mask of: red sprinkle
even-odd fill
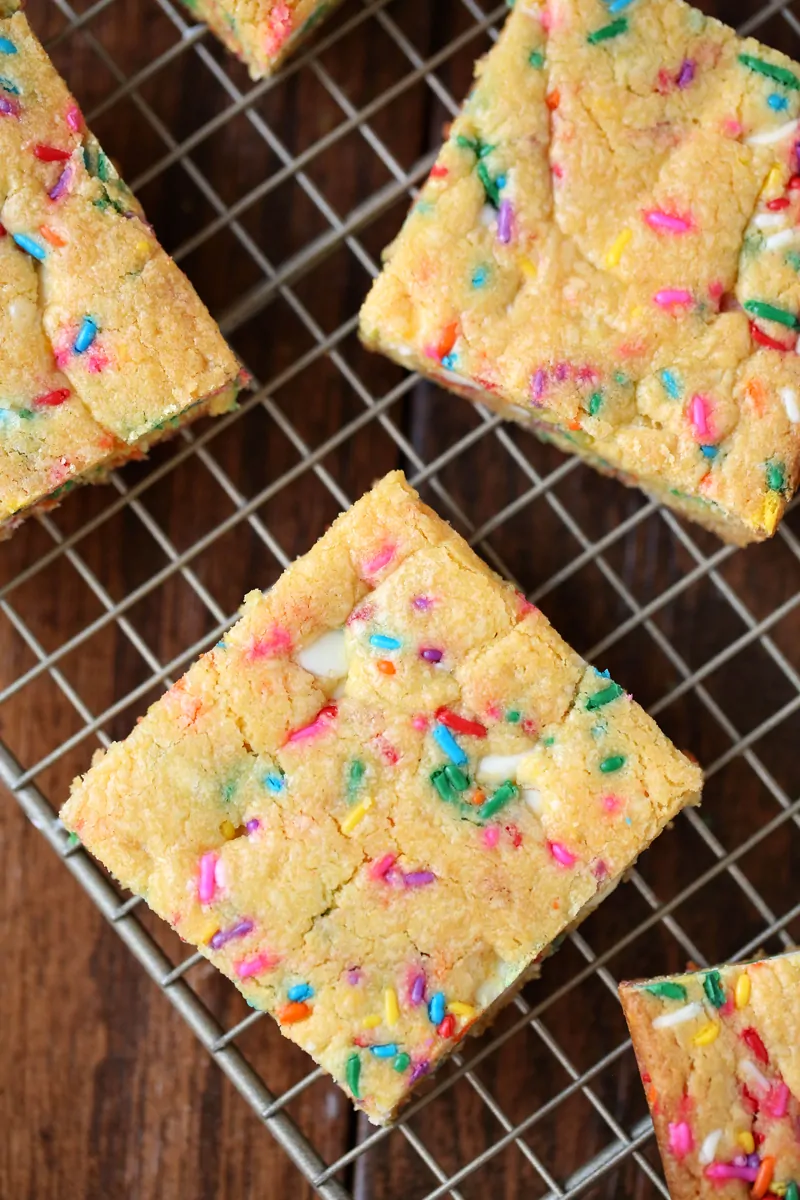
[[[795,175],[790,178],[788,185],[788,189],[793,190],[800,189],[800,175]]]
[[[71,151],[43,144],[36,144],[33,148],[33,154],[39,160],[47,163],[68,161],[71,156]]]
[[[758,327],[755,323],[751,321],[750,326],[751,335],[756,343],[765,347],[784,352],[791,351],[794,347],[794,343],[789,344],[785,344],[771,337]]]
[[[430,178],[439,179],[447,177],[449,173],[448,168],[437,164],[431,169]]]
[[[70,389],[63,388],[55,390],[39,396],[34,399],[33,404],[38,407],[57,407],[64,403],[71,395]]]
[[[462,717],[445,707],[440,707],[436,712],[436,720],[447,727],[463,734],[482,738],[486,736],[487,730],[482,724]]]
[[[4,226],[0,223],[0,237],[3,237],[7,235],[7,231]]]
[[[447,1014],[437,1027],[437,1032],[440,1037],[444,1038],[448,1038],[452,1037],[455,1030],[456,1023],[455,1018],[452,1014]]]
[[[785,197],[781,197],[768,201],[766,204],[766,208],[771,211],[779,211],[787,208],[791,205],[789,199]]]
[[[742,1085],[742,1097],[744,1105],[752,1114],[758,1113],[760,1106],[760,1101],[754,1094],[750,1092],[746,1085]]]
[[[758,1032],[752,1027],[748,1027],[741,1032],[741,1038],[759,1061],[764,1064],[769,1063],[769,1054]]]

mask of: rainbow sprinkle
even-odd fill
[[[345,1072],[347,1085],[354,1098],[359,1099],[359,1087],[361,1067],[361,1062],[360,1057],[357,1053],[353,1053],[348,1058],[346,1062]]]
[[[89,316],[85,316],[82,321],[73,345],[74,354],[81,354],[87,351],[96,339],[98,332],[98,327],[95,321]]]
[[[440,748],[451,760],[457,766],[465,766],[468,762],[468,757],[456,741],[449,729],[441,723],[436,723],[433,728],[432,732],[434,739]]]
[[[25,234],[12,234],[13,241],[23,250],[36,260],[43,261],[47,256],[47,251],[33,238]]]
[[[626,757],[618,754],[610,756],[600,762],[599,767],[600,771],[605,774],[617,772],[625,765]]]
[[[592,45],[614,38],[628,31],[628,21],[626,17],[621,17],[587,35],[587,42]]]
[[[748,54],[740,54],[738,58],[739,62],[750,70],[763,75],[780,83],[791,90],[800,90],[800,79],[787,69],[773,64]]]

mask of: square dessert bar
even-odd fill
[[[257,79],[273,74],[284,60],[325,16],[338,4],[340,0],[183,0],[191,12],[209,25],[223,43],[247,65],[252,78]]]
[[[478,67],[477,81],[361,312],[361,334],[365,344],[530,428],[537,434],[739,544],[772,536],[800,475],[800,173],[800,69],[785,56],[744,38],[680,1],[528,0],[515,6],[496,45]]]
[[[790,1200],[800,1200],[800,952],[792,952],[776,958],[619,986],[620,995],[647,1094],[672,1200],[731,1200],[780,1196]]]
[[[61,817],[91,852],[235,982],[252,1006],[272,1012],[284,1033],[314,1057],[376,1123],[390,1120],[420,1079],[451,1052],[468,1029],[479,1029],[533,973],[556,939],[592,909],[682,806],[697,801],[702,775],[617,684],[590,667],[555,633],[544,616],[487,568],[395,472],[337,520],[311,551],[288,569],[268,594],[250,593],[238,624],[156,703],[125,742],[112,745],[75,784]]]
[[[7,535],[35,508],[50,508],[76,483],[102,479],[111,467],[142,454],[150,445],[190,419],[232,407],[239,387],[239,366],[189,282],[161,248],[135,200],[84,123],[80,111],[22,14],[13,14],[14,5],[0,0],[0,538]]]

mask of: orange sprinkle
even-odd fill
[[[770,1187],[773,1178],[776,1160],[774,1156],[765,1156],[762,1161],[755,1181],[751,1193],[751,1197],[755,1200],[762,1200],[766,1195]]]
[[[580,421],[576,419],[572,419],[569,423],[570,430],[576,431],[580,431],[582,427]]]
[[[560,101],[560,92],[556,89],[546,95],[546,105],[550,111],[554,111],[558,108]]]
[[[764,407],[766,399],[766,394],[764,386],[760,379],[753,379],[748,382],[746,389],[748,395],[751,400],[755,412],[757,416],[763,415]]]
[[[376,664],[378,670],[385,675],[392,675],[396,674],[396,669],[394,664],[388,660],[378,660]]]
[[[282,1024],[293,1024],[304,1020],[311,1016],[312,1010],[310,1006],[304,1002],[300,1001],[295,1001],[287,1004],[280,1009],[277,1014],[278,1021]]]
[[[651,1108],[657,1103],[657,1091],[654,1085],[651,1084],[646,1087],[646,1097],[648,1104]]]
[[[39,230],[42,237],[50,244],[57,248],[61,248],[67,244],[64,239],[47,225],[40,225]]]
[[[436,345],[436,353],[439,359],[446,357],[453,348],[458,335],[458,321],[453,321],[442,329]]]
[[[479,805],[483,804],[486,798],[486,794],[482,790],[478,788],[474,793],[471,799],[471,803],[475,805]]]
[[[555,899],[552,901],[552,905],[553,909],[559,909],[560,907],[560,901],[559,899]]]

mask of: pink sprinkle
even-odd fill
[[[511,240],[513,229],[513,210],[509,200],[503,200],[499,207],[498,216],[497,231],[498,239],[501,244],[508,244]]]
[[[518,611],[520,616],[529,615],[538,611],[537,607],[527,599],[527,597],[521,592],[517,592],[516,595],[519,607]]]
[[[411,721],[412,727],[416,730],[420,732],[426,731],[429,725],[428,718],[423,715],[415,715]]]
[[[430,871],[419,871],[408,873],[404,877],[404,882],[406,887],[418,887],[425,886],[434,882],[437,878],[434,872]]]
[[[387,544],[383,549],[378,552],[375,557],[364,564],[362,570],[364,576],[370,577],[376,574],[390,562],[396,553],[396,546],[393,544]]]
[[[422,595],[413,598],[412,605],[417,611],[424,611],[429,609],[433,606],[434,600],[430,597]]]
[[[744,128],[741,122],[734,117],[728,117],[723,120],[722,125],[724,132],[729,136],[735,138],[740,137],[743,132]]]
[[[68,106],[65,115],[65,120],[68,128],[74,132],[80,131],[82,124],[82,116],[78,106],[74,103]]]
[[[787,1111],[790,1092],[788,1087],[784,1081],[775,1085],[771,1090],[766,1106],[768,1113],[774,1118],[779,1119],[785,1116]]]
[[[689,418],[695,438],[699,441],[708,440],[711,436],[708,423],[708,410],[706,398],[699,394],[695,394],[691,400],[689,408]]]
[[[673,288],[669,289],[663,289],[656,293],[653,298],[656,304],[662,307],[667,308],[678,305],[688,305],[692,303],[692,293],[686,289]]]
[[[501,720],[503,716],[503,711],[498,704],[492,703],[487,706],[486,712],[489,718],[493,720]]]
[[[234,964],[234,969],[238,977],[242,979],[252,977],[264,973],[273,969],[279,961],[278,957],[267,953],[261,953],[251,957],[240,960]]]
[[[492,849],[496,847],[499,841],[501,829],[499,825],[490,825],[485,828],[483,832],[483,840],[484,844],[487,848]]]
[[[426,981],[424,974],[418,973],[413,978],[410,984],[409,991],[409,998],[411,1005],[416,1006],[422,1003],[425,997]]]
[[[612,794],[609,794],[602,798],[602,804],[604,809],[608,814],[613,815],[617,814],[623,806],[623,802],[622,798]]]
[[[568,868],[574,866],[577,861],[577,857],[570,852],[562,843],[558,842],[548,841],[548,848],[553,858],[561,865]]]
[[[652,228],[675,234],[680,234],[690,231],[692,227],[692,221],[661,210],[656,209],[644,211],[643,215],[645,222]]]
[[[266,658],[290,653],[292,648],[292,639],[289,631],[275,624],[269,633],[262,637],[253,639],[245,652],[245,657],[251,662]]]
[[[718,1011],[721,1017],[728,1017],[733,1013],[735,1005],[734,1004],[734,997],[730,994]]]
[[[668,1125],[670,1149],[677,1159],[682,1159],[694,1149],[694,1141],[691,1128],[686,1121],[676,1122],[670,1122]]]
[[[523,842],[523,834],[515,824],[511,823],[505,826],[506,833],[508,834],[514,848],[519,848]]]
[[[732,1179],[738,1179],[754,1183],[758,1173],[758,1168],[742,1166],[736,1166],[731,1163],[713,1163],[705,1168],[704,1173],[706,1178],[717,1181]]]
[[[313,722],[290,733],[287,739],[287,744],[311,739],[325,732],[329,727],[329,721],[337,716],[337,708],[335,704],[329,704],[323,708]]]
[[[362,973],[361,968],[357,967],[349,968],[346,974],[347,982],[352,986],[358,985],[362,979]]]
[[[369,869],[369,877],[373,880],[383,880],[396,861],[396,854],[388,853],[374,862]]]
[[[201,856],[199,867],[198,898],[202,904],[210,903],[214,896],[216,888],[215,874],[218,857],[216,852],[210,851]]]
[[[598,881],[604,880],[608,875],[608,870],[607,866],[603,860],[597,860],[593,867],[593,874]]]
[[[292,15],[286,3],[281,1],[274,6],[269,19],[269,24],[264,39],[264,50],[268,57],[275,56],[290,36],[292,31]]]
[[[100,374],[109,364],[109,358],[101,349],[97,348],[92,350],[90,354],[85,357],[85,363],[87,371],[92,374]]]
[[[375,739],[381,754],[385,761],[390,765],[394,765],[399,761],[400,755],[396,749],[382,734]]]

